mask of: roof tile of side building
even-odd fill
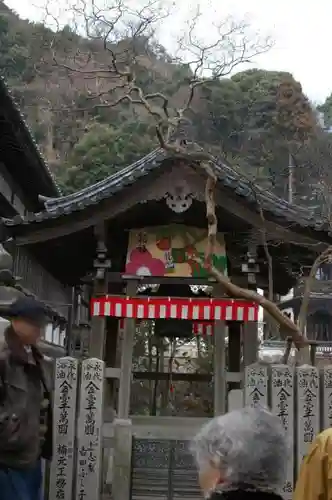
[[[6,226],[16,226],[22,224],[28,224],[32,222],[39,222],[60,217],[64,215],[83,210],[87,207],[95,204],[118,193],[123,189],[133,184],[139,179],[160,168],[166,159],[171,161],[172,157],[163,150],[159,148],[131,165],[93,185],[71,194],[56,198],[50,198],[42,197],[45,207],[45,211],[26,217],[17,216],[12,220],[4,220]],[[258,186],[233,168],[219,160],[215,159],[214,166],[220,187],[225,188],[252,208],[258,210],[258,205],[265,211],[282,222],[295,224],[299,226],[317,231],[330,232],[328,221],[322,218],[318,218],[308,209],[291,204]]]

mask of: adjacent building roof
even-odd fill
[[[111,197],[153,171],[157,171],[175,158],[159,148],[133,164],[95,184],[69,195],[55,198],[40,197],[44,202],[45,210],[28,217],[17,216],[12,220],[4,220],[6,226],[14,226],[46,221],[48,219],[55,219],[75,212],[79,212],[92,205],[96,205],[107,198]],[[264,210],[264,214],[268,215],[279,223],[286,226],[290,224],[302,228],[325,233],[330,233],[330,228],[327,220],[318,217],[310,210],[291,204],[256,185],[242,174],[220,160],[215,159],[214,166],[220,187],[225,189],[237,197],[240,201],[248,204],[252,209],[256,210],[260,207]]]
[[[10,173],[26,193],[37,200],[38,195],[42,194],[55,197],[61,194],[60,190],[50,169],[42,155],[24,118],[17,105],[11,92],[3,79],[0,75],[0,108],[5,111],[12,128],[1,135],[1,148],[8,153],[19,151],[24,159],[22,164],[11,166]],[[28,169],[26,177],[23,169]]]

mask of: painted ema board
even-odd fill
[[[74,462],[74,451],[76,416],[77,383],[78,373],[78,360],[70,357],[56,359],[54,395],[54,428],[53,432],[54,440],[54,456],[51,464],[50,479],[50,493],[49,498],[53,500],[72,500],[73,484]]]
[[[96,358],[92,358],[83,361],[81,371],[80,402],[77,432],[78,439],[77,456],[77,465],[76,500],[100,500],[101,467],[102,439],[103,403],[104,373],[105,369],[104,362]]]
[[[205,230],[174,224],[169,226],[154,227],[131,230],[129,234],[129,240],[125,272],[130,275],[147,276],[160,276],[204,278],[208,277],[208,273],[206,269],[197,262],[196,255],[204,259],[207,242],[207,231]],[[227,263],[224,236],[218,232],[214,253],[211,258],[214,267],[225,274],[227,274]]]

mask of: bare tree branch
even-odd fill
[[[161,23],[169,16],[170,11],[160,0],[149,0],[138,8],[128,0],[113,0],[105,9],[95,0],[78,0],[68,8],[68,24],[72,31],[81,37],[77,53],[59,53],[55,36],[51,49],[53,64],[68,75],[83,77],[87,83],[89,99],[95,108],[112,108],[125,102],[134,107],[141,107],[154,122],[156,132],[161,148],[178,158],[186,160],[203,172],[206,179],[205,197],[208,237],[205,259],[202,263],[224,288],[229,296],[252,301],[264,308],[285,331],[289,332],[297,346],[303,346],[302,323],[297,325],[284,315],[273,301],[273,265],[265,229],[261,231],[262,244],[268,265],[269,290],[267,299],[254,291],[237,286],[212,266],[211,257],[215,246],[218,223],[215,206],[215,190],[217,179],[214,169],[214,157],[195,144],[187,145],[170,138],[184,119],[189,121],[188,112],[194,108],[198,88],[231,74],[235,69],[254,60],[256,56],[269,50],[272,45],[272,41],[251,32],[247,21],[237,22],[230,18],[216,20],[208,34],[202,29],[203,17],[199,8],[178,39],[178,48],[170,62],[180,61],[188,68],[185,86],[187,91],[181,105],[175,105],[166,92],[145,92],[139,78],[139,68],[145,68],[155,76],[151,53]],[[256,192],[257,207],[264,227],[264,214]],[[103,57],[99,55],[101,46],[103,50]]]

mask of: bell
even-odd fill
[[[155,335],[159,337],[167,337],[191,338],[193,335],[193,325],[192,321],[176,319],[161,319],[155,321]]]

